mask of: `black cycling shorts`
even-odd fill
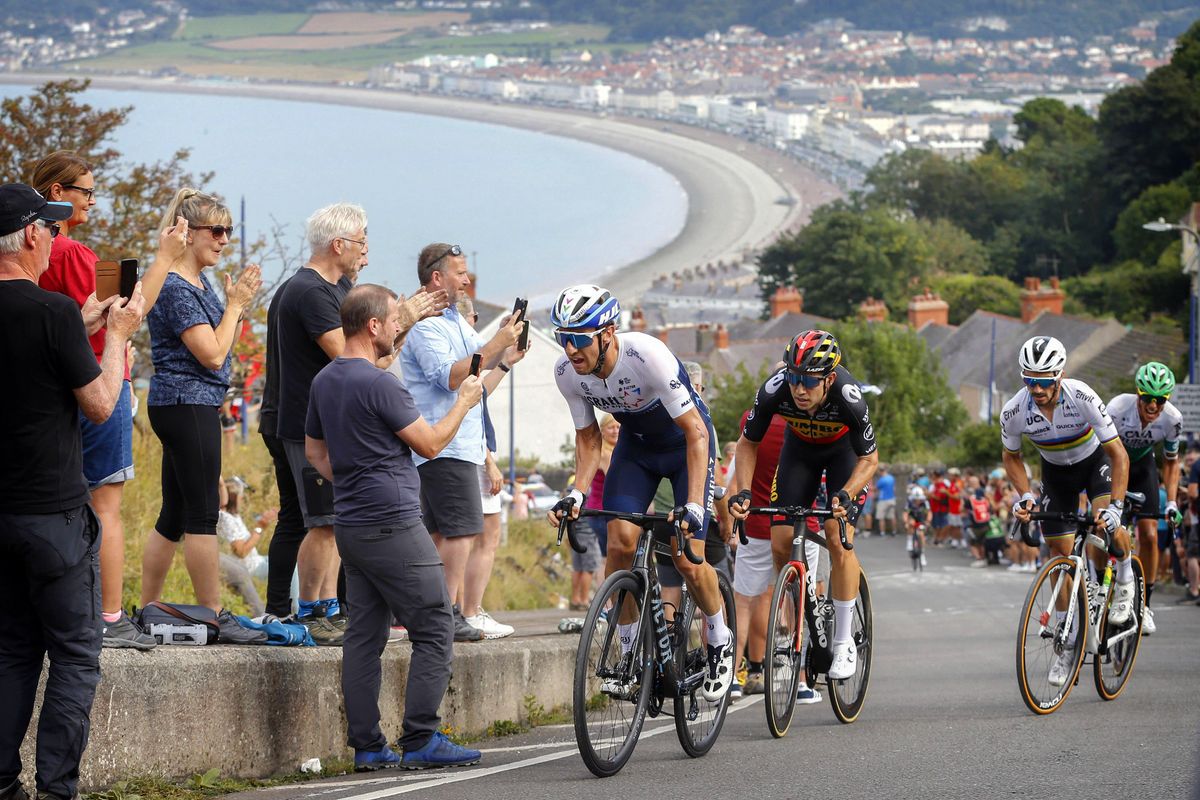
[[[832,445],[817,447],[804,443],[789,432],[785,437],[771,494],[772,504],[783,506],[795,505],[811,507],[820,493],[821,477],[824,472],[828,492],[835,494],[845,486],[857,464],[858,457],[851,445],[848,437]],[[847,523],[852,526],[856,525],[866,499],[865,490],[853,499],[847,513]]]
[[[1080,494],[1084,492],[1093,504],[1098,500],[1109,496],[1111,492],[1111,465],[1107,455],[1102,447],[1098,447],[1091,455],[1079,462],[1068,465],[1055,465],[1042,460],[1043,491],[1042,510],[1061,512],[1078,512],[1080,508]],[[1049,537],[1074,534],[1076,528],[1072,523],[1048,520],[1041,523],[1043,535]]]
[[[1132,461],[1129,466],[1128,491],[1144,493],[1146,499],[1139,511],[1138,518],[1147,517],[1155,517],[1160,513],[1159,492],[1160,483],[1157,463],[1153,454],[1149,454],[1136,461]]]

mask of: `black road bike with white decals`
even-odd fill
[[[844,517],[834,517],[833,510],[786,506],[782,507],[751,507],[748,513],[771,515],[778,522],[792,524],[795,532],[790,559],[779,572],[772,596],[768,620],[767,649],[764,662],[765,707],[768,726],[773,736],[779,738],[787,733],[794,712],[800,676],[806,670],[810,687],[815,685],[831,666],[834,617],[832,600],[827,596],[817,596],[815,575],[810,575],[804,556],[807,539],[828,549],[825,534],[808,531],[807,518],[822,520],[837,519],[842,547],[850,551],[854,547],[847,537]],[[865,573],[860,570],[859,588],[852,619],[852,637],[857,649],[857,668],[854,675],[844,680],[826,680],[829,698],[835,715],[842,723],[851,724],[858,718],[865,700],[871,673],[873,646],[873,620],[870,590]],[[743,520],[734,523],[742,543],[746,543]]]
[[[573,718],[578,748],[587,768],[598,777],[609,777],[620,771],[633,753],[646,716],[672,715],[680,743],[687,755],[698,758],[709,751],[720,733],[729,704],[728,692],[717,701],[707,701],[700,690],[707,673],[707,632],[704,618],[685,584],[678,609],[663,601],[654,554],[683,555],[697,565],[704,560],[689,550],[686,534],[663,514],[629,513],[582,508],[579,517],[595,516],[628,521],[642,528],[631,569],[613,572],[596,592],[584,621],[576,659],[573,690]],[[716,573],[730,636],[736,641],[736,616],[733,590],[726,577]],[[560,545],[565,532],[573,549],[580,553],[587,550],[575,538],[566,513],[557,531]],[[618,620],[636,624],[635,631],[623,645]]]

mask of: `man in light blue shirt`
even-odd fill
[[[894,535],[895,525],[895,480],[887,465],[880,465],[879,474],[876,480],[876,511],[875,518],[877,534]]]
[[[436,242],[425,247],[418,256],[418,278],[425,291],[446,290],[449,306],[441,316],[422,320],[412,328],[399,356],[406,384],[422,416],[432,425],[445,417],[455,403],[458,388],[469,373],[473,354],[481,354],[483,369],[508,368],[500,362],[508,348],[515,348],[522,324],[502,324],[491,340],[484,342],[455,308],[459,297],[466,295],[471,282],[465,253],[460,246]],[[481,407],[475,406],[466,416],[455,439],[431,461],[412,454],[421,477],[420,503],[425,525],[431,534],[444,564],[448,594],[452,601],[460,594],[474,538],[483,531],[483,518],[478,467],[485,462],[485,440]],[[457,604],[454,608],[456,641],[478,641],[486,634],[468,624]]]

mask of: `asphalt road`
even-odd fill
[[[688,759],[680,749],[670,717],[649,721],[631,761],[618,776],[602,780],[592,777],[578,756],[571,726],[548,726],[521,736],[482,741],[483,763],[473,768],[419,773],[389,772],[309,783],[245,794],[255,800],[318,798],[325,800],[378,800],[410,794],[424,798],[486,797],[490,800],[627,797],[880,798],[1200,798],[1197,781],[1200,740],[1200,608],[1173,604],[1180,594],[1164,591],[1154,597],[1159,632],[1144,640],[1129,686],[1118,700],[1104,703],[1093,688],[1090,663],[1084,665],[1079,683],[1058,712],[1047,717],[1034,717],[1020,700],[1014,674],[1014,644],[1018,613],[1032,576],[998,569],[971,569],[958,551],[932,550],[925,574],[914,576],[898,539],[869,539],[858,548],[872,582],[877,647],[870,690],[863,713],[854,725],[838,724],[828,703],[799,707],[788,737],[774,741],[767,732],[761,697],[744,698],[732,707],[719,741],[704,759]]]

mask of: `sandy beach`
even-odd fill
[[[767,245],[782,232],[804,223],[811,209],[839,195],[838,189],[803,166],[770,149],[730,136],[679,124],[482,101],[337,86],[197,82],[127,76],[96,76],[90,76],[96,88],[182,93],[227,94],[392,110],[427,115],[455,117],[577,139],[625,152],[662,167],[679,181],[688,197],[689,207],[684,227],[674,240],[647,258],[596,277],[624,299],[639,296],[658,275],[721,260],[738,260],[747,252]],[[35,83],[77,75],[20,73],[0,77],[0,82]],[[775,202],[784,196],[798,200],[793,206]]]

